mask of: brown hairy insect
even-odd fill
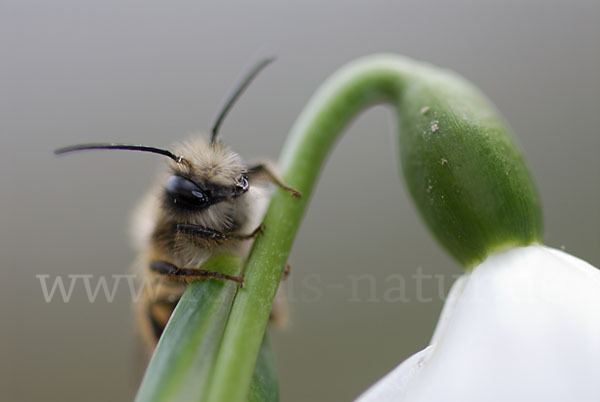
[[[56,149],[55,154],[98,149],[129,150],[154,153],[165,156],[170,159],[159,175],[157,182],[142,201],[134,217],[133,233],[139,256],[135,264],[136,270],[150,277],[150,286],[143,286],[141,299],[136,308],[137,316],[142,335],[149,350],[153,349],[188,282],[195,279],[212,278],[235,281],[242,285],[243,278],[203,269],[203,265],[212,255],[222,252],[230,252],[246,258],[250,247],[251,240],[265,228],[261,224],[269,193],[264,180],[269,181],[299,197],[300,192],[282,183],[269,162],[262,162],[249,167],[239,155],[217,140],[219,129],[225,117],[235,102],[258,73],[274,59],[269,58],[262,61],[244,76],[241,82],[223,104],[212,127],[210,139],[202,136],[192,138],[176,145],[170,150],[140,145],[105,143],[82,144]],[[273,314],[279,309],[275,306]]]

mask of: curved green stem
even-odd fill
[[[273,299],[294,238],[324,161],[339,133],[360,110],[389,98],[403,87],[403,77],[399,76],[394,66],[376,63],[376,67],[350,69],[320,90],[296,123],[287,142],[279,162],[282,169],[284,181],[302,193],[301,199],[290,198],[289,193],[279,190],[274,194],[264,219],[265,231],[256,239],[246,265],[246,273],[244,287],[237,296],[229,318],[217,361],[209,395],[209,401],[243,401],[246,395],[257,352],[267,324]]]
[[[399,121],[399,138],[403,168],[409,189],[421,213],[438,239],[466,268],[485,258],[493,250],[510,245],[529,244],[541,239],[541,216],[536,192],[521,157],[492,105],[470,84],[455,74],[397,56],[385,55],[370,57],[353,62],[338,72],[321,87],[294,125],[279,161],[285,182],[301,191],[302,199],[294,199],[281,190],[275,192],[264,219],[266,230],[255,242],[247,262],[244,288],[236,296],[224,334],[209,392],[209,402],[232,402],[244,400],[282,271],[306,207],[327,156],[342,131],[359,112],[377,103],[390,103],[396,109]]]

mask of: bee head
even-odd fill
[[[196,138],[182,143],[175,147],[175,154],[180,155],[179,161],[173,160],[169,163],[170,175],[166,180],[164,187],[165,201],[168,206],[174,209],[188,211],[200,211],[218,203],[235,199],[248,191],[249,186],[246,165],[239,155],[223,145],[219,142],[211,143],[202,138]]]

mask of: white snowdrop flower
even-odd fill
[[[516,247],[490,255],[485,261],[457,280],[446,301],[430,345],[403,362],[358,398],[358,402],[419,401],[543,401],[600,402],[600,270],[589,264],[562,251],[540,245],[531,245],[526,247]]]

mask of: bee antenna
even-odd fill
[[[182,163],[186,160],[182,157],[174,154],[168,150],[149,146],[129,144],[111,143],[87,143],[83,144],[80,144],[59,148],[54,151],[55,155],[59,155],[72,152],[88,150],[129,150],[154,153],[166,156],[178,163]]]
[[[217,117],[214,121],[211,132],[211,144],[215,143],[220,127],[224,119],[236,101],[262,69],[275,60],[275,57],[268,57],[255,64],[242,78],[236,86],[234,91],[229,95],[219,109]]]

